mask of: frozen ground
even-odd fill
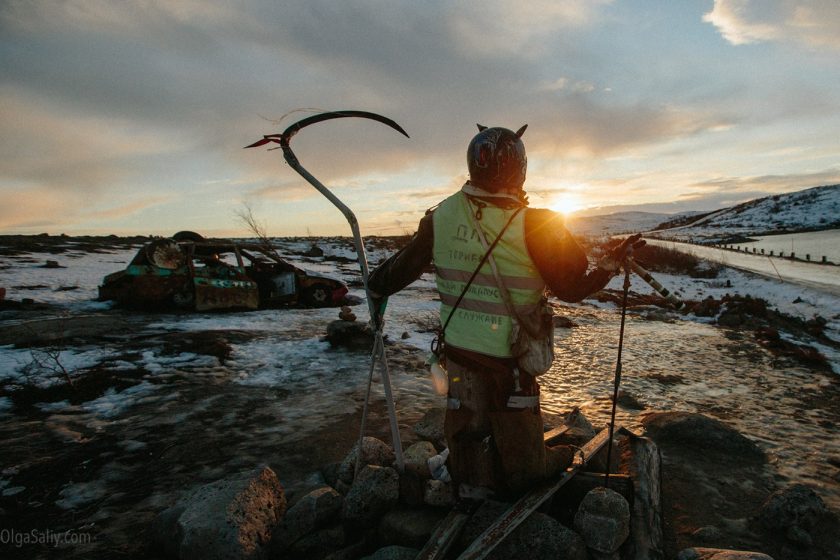
[[[272,464],[286,484],[346,451],[329,447],[336,434],[352,438],[360,415],[369,361],[366,353],[332,349],[321,340],[337,309],[287,309],[238,313],[146,315],[135,332],[62,349],[59,361],[71,372],[99,366],[120,382],[84,397],[49,397],[29,408],[16,405],[10,394],[18,385],[61,383],[60,375],[46,370],[32,374],[33,350],[0,346],[0,440],[3,446],[0,491],[31,516],[73,514],[63,520],[70,526],[92,524],[104,541],[121,546],[186,486],[262,462]],[[623,391],[634,405],[619,407],[619,420],[637,430],[643,413],[661,410],[689,410],[720,417],[753,439],[771,456],[779,482],[807,482],[837,511],[840,506],[840,460],[838,382],[840,355],[831,346],[813,344],[828,357],[835,374],[817,371],[777,358],[755,343],[750,333],[720,328],[709,319],[639,307],[630,311],[625,338]],[[620,318],[614,306],[591,301],[555,307],[577,326],[557,331],[557,360],[551,372],[542,378],[544,409],[549,416],[579,405],[596,424],[607,421]],[[126,265],[134,249],[99,254],[29,255],[0,258],[0,286],[8,287],[7,299],[31,298],[56,305],[55,313],[112,316],[111,304],[92,302],[101,277]],[[389,347],[400,426],[406,440],[412,438],[410,426],[427,408],[444,404],[433,392],[422,361],[430,343],[438,305],[431,275],[426,276],[389,300],[385,330],[395,345]],[[807,319],[819,314],[828,321],[829,336],[840,342],[840,298],[833,294],[726,267],[718,279],[700,280],[661,274],[656,278],[683,298],[696,300],[728,293],[758,295],[783,312]],[[351,294],[361,297],[357,264],[291,255],[308,248],[312,241],[277,240],[278,246],[301,266],[340,277],[351,284]],[[49,487],[40,488],[39,465],[45,453],[67,462]],[[227,357],[196,350],[182,341],[204,337],[231,348]],[[354,257],[349,240],[320,241],[328,256]],[[375,383],[373,414],[382,419],[383,390]],[[632,277],[632,292],[653,293],[638,277]],[[370,249],[370,262],[382,261],[387,251]],[[39,268],[48,257],[67,268]],[[364,304],[353,308],[360,320],[368,319]],[[609,287],[620,290],[621,278],[615,278]]]

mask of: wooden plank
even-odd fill
[[[572,478],[607,442],[609,438],[609,428],[605,428],[582,447],[582,459],[576,457],[576,462],[560,476],[557,480],[544,483],[524,496],[514,504],[499,518],[484,531],[458,558],[458,560],[482,560],[505,538],[523,522],[541,505]]]
[[[548,443],[549,441],[554,439],[562,435],[570,429],[570,426],[566,425],[562,425],[552,429],[548,431],[544,432],[544,443]]]
[[[455,509],[453,509],[438,525],[428,541],[415,560],[439,560],[443,558],[451,547],[451,546],[460,534],[471,514]]]
[[[629,434],[629,442],[631,453],[631,459],[629,467],[634,489],[634,498],[631,515],[631,532],[635,550],[634,560],[665,560],[661,500],[661,460],[659,450],[653,441],[645,437],[640,437],[628,432],[623,432]]]

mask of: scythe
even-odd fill
[[[363,240],[360,233],[358,221],[353,211],[302,166],[290,146],[291,139],[301,130],[307,126],[332,119],[352,117],[371,119],[382,123],[396,130],[407,137],[407,133],[394,121],[378,114],[362,111],[349,110],[328,112],[311,116],[291,125],[281,134],[266,135],[260,140],[246,147],[251,148],[273,143],[279,144],[283,151],[286,162],[343,213],[351,228],[371,319],[375,317],[376,311],[368,287],[369,270]],[[373,374],[378,358],[382,367],[382,378],[389,416],[391,432],[397,467],[402,472],[404,464],[400,435],[397,421],[381,324],[373,321],[375,330],[374,344],[371,356],[371,361],[360,432],[356,466],[357,473],[362,455],[362,444],[365,431]]]

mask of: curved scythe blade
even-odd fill
[[[408,138],[409,136],[401,126],[391,119],[378,114],[364,111],[349,110],[343,111],[335,111],[322,113],[308,117],[289,126],[280,136],[287,144],[294,135],[302,129],[313,124],[329,120],[340,118],[354,117],[371,119],[382,123],[396,130]]]
[[[322,113],[308,117],[291,125],[281,134],[265,135],[263,139],[248,147],[260,146],[270,142],[279,143],[283,151],[285,160],[292,168],[336,206],[344,215],[351,227],[365,291],[367,295],[368,305],[371,318],[375,316],[376,311],[368,286],[369,270],[363,241],[355,214],[345,204],[301,165],[290,146],[290,139],[306,126],[329,120],[350,117],[365,118],[380,122],[396,130],[405,136],[409,137],[402,127],[392,120],[379,114],[363,111],[348,110]],[[402,472],[404,465],[401,441],[391,386],[382,330],[381,326],[376,329],[374,347],[371,357],[371,362],[358,446],[361,450],[365,428],[372,380],[377,358],[381,358],[383,373],[382,378],[389,416],[393,443],[398,469]],[[356,464],[356,473],[359,469],[362,453],[358,453]]]

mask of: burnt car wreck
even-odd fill
[[[340,281],[301,269],[284,260],[270,248],[258,243],[238,242],[228,240],[206,239],[192,232],[180,232],[171,238],[157,239],[143,246],[125,269],[105,276],[99,290],[99,301],[113,300],[127,307],[146,309],[181,309],[198,311],[273,308],[287,306],[326,307],[343,305],[348,287]]]

